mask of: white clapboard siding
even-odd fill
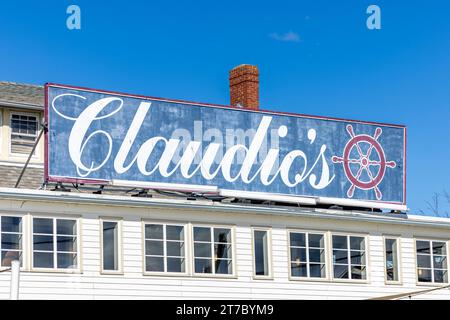
[[[429,227],[425,225],[411,226],[355,220],[342,221],[332,216],[326,219],[302,216],[288,216],[273,214],[261,214],[249,212],[222,212],[212,209],[208,211],[190,209],[145,207],[72,203],[45,201],[0,199],[0,214],[13,213],[27,215],[51,214],[55,216],[75,216],[80,218],[80,273],[46,272],[31,271],[29,261],[31,236],[24,234],[24,265],[20,277],[20,299],[27,299],[366,299],[434,288],[430,286],[417,285],[415,246],[415,237],[450,240],[450,228]],[[193,275],[152,275],[144,274],[142,222],[174,222],[188,224],[225,225],[233,227],[235,240],[233,246],[236,273],[234,277],[201,277]],[[320,231],[325,232],[328,239],[332,232],[367,235],[368,279],[362,282],[317,281],[289,279],[289,261],[288,230]],[[108,217],[121,219],[122,229],[123,274],[101,274],[100,221]],[[271,235],[272,277],[268,279],[255,279],[253,275],[252,227],[270,228]],[[400,258],[401,284],[385,284],[384,235],[400,237]],[[0,273],[0,299],[9,299],[10,271]],[[429,299],[450,299],[450,290],[439,290],[414,298]],[[327,248],[327,272],[330,277],[331,254],[328,240]],[[24,224],[30,223],[30,218],[24,218]],[[191,259],[187,260],[190,270],[192,266]],[[188,240],[185,245],[191,250]]]

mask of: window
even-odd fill
[[[28,115],[16,114],[11,114],[11,153],[20,154],[26,154],[28,155],[31,151],[37,138],[37,134],[38,126],[37,117]]]
[[[77,244],[77,221],[68,219],[46,218],[33,218],[33,268],[61,269],[76,269],[78,265]]]
[[[417,273],[419,282],[442,283],[448,283],[447,266],[447,247],[445,242],[439,241],[420,240],[416,240],[417,264]]]
[[[385,238],[385,254],[386,262],[385,260],[386,266],[385,264],[386,272],[386,281],[391,282],[399,282],[399,258],[398,254],[399,250],[398,245],[398,239],[394,238]]]
[[[181,225],[155,224],[145,224],[145,270],[148,272],[170,272],[185,273],[186,269],[185,256],[186,258],[185,237],[185,227]]]
[[[290,271],[291,277],[320,278],[326,278],[325,244],[325,238],[324,234],[317,233],[289,232],[290,246]]]
[[[0,223],[1,239],[0,243],[1,259],[1,267],[10,267],[13,260],[18,260],[22,263],[22,217],[4,216],[0,216]]]
[[[121,270],[120,249],[121,251],[120,234],[120,225],[119,221],[108,221],[102,220],[101,224],[102,226],[102,270],[107,272],[110,271],[115,271],[119,272]]]
[[[230,228],[214,227],[193,227],[194,241],[194,272],[200,274],[220,274],[229,275],[233,274],[232,259],[232,231]]]
[[[270,247],[269,231],[261,229],[253,229],[253,243],[254,265],[254,276],[259,277],[271,277],[270,258]]]
[[[366,280],[366,265],[365,242],[365,237],[333,235],[332,237],[333,255],[333,277],[336,279],[345,279]]]

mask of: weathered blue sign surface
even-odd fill
[[[273,112],[258,112],[239,109],[120,94],[56,85],[46,85],[46,113],[49,129],[46,139],[46,173],[48,181],[69,181],[110,183],[116,181],[156,182],[183,185],[215,186],[219,189],[223,189],[285,195],[335,198],[361,200],[405,205],[405,126],[400,126],[306,116],[281,114]]]

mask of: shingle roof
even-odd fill
[[[5,102],[15,104],[24,104],[44,108],[44,87],[35,85],[25,84],[21,84],[12,82],[0,81],[0,103]]]
[[[36,189],[42,185],[44,176],[44,169],[36,168],[27,168],[21,180],[19,187],[22,188],[32,189]],[[23,167],[7,166],[0,165],[0,176],[2,177],[0,180],[0,187],[6,187],[13,188],[15,185]]]

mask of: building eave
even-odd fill
[[[4,100],[0,100],[0,106],[18,109],[34,110],[38,111],[42,111],[44,110],[44,106],[37,104],[28,103],[22,102],[8,101]]]
[[[293,216],[307,218],[366,222],[371,223],[396,224],[406,226],[427,227],[445,229],[450,229],[450,219],[418,216],[402,214],[374,213],[367,213],[356,211],[332,210],[328,209],[308,208],[289,207],[262,205],[246,204],[223,203],[199,200],[187,200],[160,198],[144,198],[110,195],[102,195],[82,193],[73,193],[43,190],[0,188],[0,200],[10,199],[11,200],[21,200],[70,203],[79,204],[136,207],[146,207],[182,209],[221,212],[264,214],[274,216]]]

